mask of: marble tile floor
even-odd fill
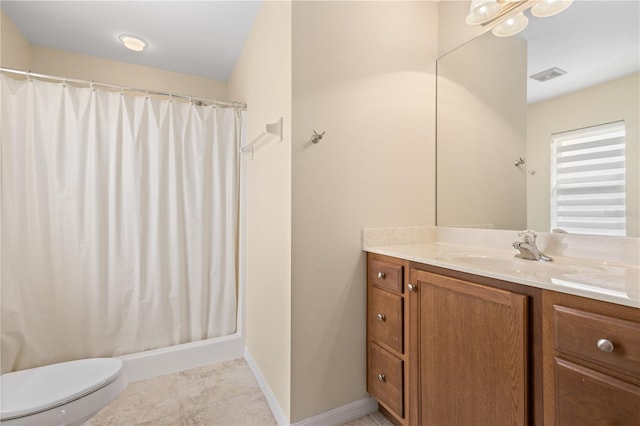
[[[162,376],[129,384],[120,397],[106,407],[88,422],[88,426],[180,426],[184,425],[221,426],[256,426],[277,425],[267,402],[244,358]],[[392,424],[379,413],[374,413],[348,423],[343,426],[387,426]]]

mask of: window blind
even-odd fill
[[[620,121],[552,135],[551,164],[551,228],[560,228],[570,233],[621,236],[626,236],[625,160],[625,130],[624,121]]]

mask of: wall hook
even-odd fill
[[[321,134],[319,134],[314,130],[311,138],[311,142],[315,144],[319,143],[320,141],[323,137],[326,132],[323,131]]]
[[[526,163],[526,157],[524,158],[521,157],[513,163],[517,167]]]

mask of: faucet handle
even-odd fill
[[[537,236],[534,230],[524,230],[518,234],[518,237],[522,239],[525,242],[530,244],[534,244],[536,241]]]

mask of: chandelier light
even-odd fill
[[[508,18],[497,25],[492,29],[492,33],[496,36],[501,37],[508,37],[518,33],[528,26],[529,19],[524,15],[523,11]]]
[[[482,25],[491,26],[493,34],[499,37],[507,37],[518,33],[527,27],[529,19],[524,14],[525,10],[530,9],[533,16],[542,18],[555,15],[565,10],[572,4],[573,0],[473,0],[470,4],[470,9],[465,21],[468,25]]]

